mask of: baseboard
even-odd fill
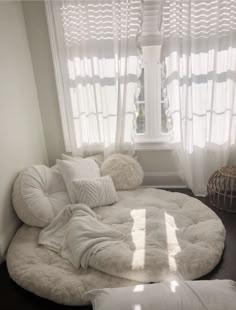
[[[189,188],[185,185],[178,185],[172,184],[174,185],[142,185],[139,187],[144,188],[153,188],[168,189],[185,189]]]
[[[144,181],[142,187],[149,187],[168,188],[186,188],[186,186],[183,182],[179,176],[177,172],[145,172],[144,175]]]

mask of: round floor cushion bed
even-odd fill
[[[62,304],[73,305],[84,305],[90,303],[85,293],[90,290],[97,288],[130,286],[142,282],[155,282],[165,280],[173,275],[188,280],[197,279],[211,271],[219,262],[224,248],[225,230],[221,221],[214,212],[198,200],[183,194],[149,188],[118,192],[119,201],[111,206],[98,207],[93,209],[100,221],[111,226],[116,229],[124,232],[132,246],[124,253],[114,253],[114,257],[109,261],[104,260],[98,256],[91,256],[89,269],[76,269],[66,260],[61,258],[57,253],[38,245],[38,237],[42,228],[29,226],[25,224],[19,229],[10,245],[7,255],[7,264],[10,276],[18,284],[24,288],[40,296]],[[102,271],[111,262],[116,262],[118,273],[112,270],[112,263],[109,274]],[[48,195],[47,182],[39,189]],[[134,272],[126,273],[126,268],[129,264],[130,270],[134,265]],[[122,266],[124,266],[124,273],[120,272]]]

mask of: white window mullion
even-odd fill
[[[157,114],[157,118],[158,120],[156,126],[157,124],[156,133],[157,139],[160,139],[162,135],[162,123],[161,99],[161,65],[158,60],[158,63],[156,63],[156,70],[158,73],[156,76],[156,90],[155,94],[156,96],[155,100],[156,104],[155,105],[156,109],[155,113]]]
[[[145,132],[143,137],[146,137],[150,135],[150,127],[149,110],[149,106],[148,102],[149,102],[151,96],[150,91],[151,91],[150,87],[149,74],[148,75],[149,69],[149,63],[147,60],[144,49],[143,52],[143,58],[144,76],[144,80],[145,98]],[[142,135],[140,138],[142,139]]]
[[[162,85],[161,76],[161,66],[160,59],[161,39],[160,30],[161,6],[162,0],[144,0],[143,20],[142,37],[143,63],[144,69],[145,109],[145,130],[144,134],[138,134],[136,140],[138,144],[152,145],[162,142],[168,142],[168,133],[163,135],[162,128],[162,116],[161,89]]]
[[[157,139],[159,135],[159,128],[160,118],[159,109],[160,103],[158,100],[158,87],[159,89],[158,80],[158,74],[159,76],[157,60],[158,56],[159,55],[156,55],[157,50],[156,47],[152,47],[151,50],[152,58],[151,58],[149,71],[150,73],[151,85],[152,97],[150,98],[150,102],[149,107],[150,105],[149,114],[151,119],[152,119],[151,123],[151,127],[150,138],[153,139]]]
[[[162,137],[161,126],[161,75],[160,52],[160,46],[150,46],[146,47],[143,47],[143,52],[145,79],[144,83],[145,85],[145,121],[146,125],[145,130],[145,134],[139,137],[139,141],[158,141]]]

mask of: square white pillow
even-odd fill
[[[228,280],[210,280],[208,281],[175,281],[151,284],[132,286],[131,287],[99,289],[93,290],[87,293],[88,298],[91,300],[93,306],[93,310],[154,310],[174,310],[178,309],[185,310],[236,310],[236,293],[235,282]]]
[[[109,205],[114,203],[118,201],[118,198],[112,178],[110,176],[101,177],[90,179],[84,179],[74,180],[73,183],[74,190],[77,198],[77,203],[83,203],[91,207],[91,208],[100,206]]]
[[[97,154],[90,156],[84,157],[88,159],[88,158],[92,159],[97,163],[99,167],[101,166],[104,160],[104,156],[101,152],[101,154]],[[73,157],[66,154],[62,154],[61,157],[62,160],[80,160],[85,158],[78,156]]]
[[[58,168],[62,176],[66,186],[68,193],[70,199],[72,203],[76,203],[77,199],[74,191],[72,181],[76,179],[87,179],[100,177],[100,171],[99,167],[94,160],[87,158],[86,159],[74,160],[57,160],[57,162]]]

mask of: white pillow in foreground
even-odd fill
[[[139,285],[131,287],[102,289],[93,290],[87,293],[87,294],[93,305],[93,310],[165,310],[218,310],[236,310],[236,293],[235,282],[228,280],[210,280],[208,281],[176,281],[159,283],[155,284]]]
[[[102,177],[90,179],[84,179],[74,180],[73,183],[75,194],[77,198],[77,203],[83,203],[91,207],[91,208],[101,206],[109,205],[114,203],[118,201],[118,197],[111,176],[106,176]]]
[[[88,159],[74,160],[57,160],[57,165],[65,183],[68,193],[70,199],[72,203],[76,203],[77,199],[74,191],[72,181],[76,179],[88,179],[93,178],[100,177],[100,170],[98,166],[94,160],[87,158]]]

